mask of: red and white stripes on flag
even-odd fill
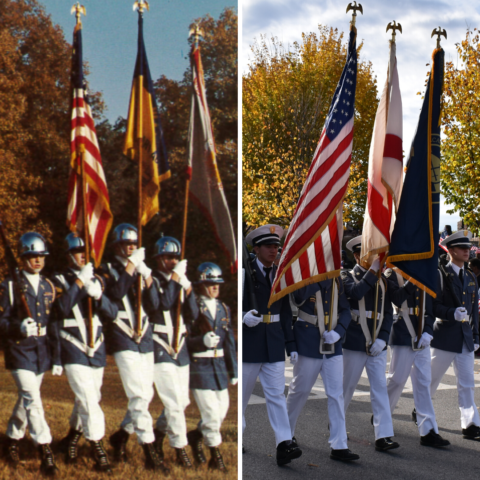
[[[390,42],[390,55],[387,78],[377,111],[370,148],[368,178],[368,193],[362,237],[361,261],[364,266],[370,266],[376,256],[388,251],[395,220],[403,185],[402,132],[402,103],[399,85],[396,56],[396,47],[394,42]]]
[[[291,223],[287,234],[269,302],[269,306],[287,294],[307,285],[340,275],[341,263],[341,248],[343,233],[343,200],[348,187],[353,139],[354,109],[357,66],[355,42],[356,31],[351,30],[347,60],[334,96],[328,115]]]
[[[188,173],[190,177],[189,193],[190,197],[203,213],[212,227],[213,232],[220,247],[228,257],[232,273],[236,272],[237,264],[237,257],[235,239],[231,218],[217,164],[215,147],[209,111],[207,103],[202,62],[198,45],[192,43],[191,59],[193,80],[192,99],[189,132],[189,142]]]
[[[75,88],[73,92],[73,100],[71,124],[71,171],[69,183],[68,200],[67,225],[72,232],[82,235],[84,231],[82,187],[81,154],[84,156],[87,212],[88,216],[90,239],[90,252],[96,266],[100,263],[106,241],[112,222],[112,216],[109,204],[109,197],[98,144],[94,123],[89,106],[84,97],[84,89]]]

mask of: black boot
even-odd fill
[[[83,433],[72,428],[70,430],[66,436],[60,442],[60,449],[65,455],[65,463],[70,464],[76,464],[78,457],[78,443]]]
[[[191,446],[195,463],[198,464],[202,464],[206,463],[206,458],[203,449],[203,436],[199,430],[195,429],[187,433],[188,444]]]
[[[181,466],[185,468],[192,468],[192,464],[185,449],[186,448],[175,448],[176,456],[176,463]]]
[[[165,466],[163,460],[160,459],[155,448],[155,441],[150,443],[146,443],[142,445],[145,455],[145,469],[150,470],[158,471],[159,472],[168,473],[169,469]]]
[[[221,471],[223,472],[227,472],[227,470],[223,460],[223,458],[218,447],[210,447],[211,458],[210,459],[208,464],[208,468],[212,469],[216,469]]]
[[[127,462],[126,446],[129,438],[129,434],[123,429],[119,429],[118,431],[113,434],[109,438],[109,444],[113,447],[114,451],[114,460],[117,462]]]
[[[298,458],[302,455],[302,450],[295,444],[290,440],[286,441],[282,441],[277,447],[276,456],[277,465],[282,466],[291,462],[291,460]]]
[[[19,446],[19,440],[9,438],[6,447],[6,453],[7,459],[9,463],[15,466],[17,466],[20,461]]]
[[[40,471],[47,476],[55,476],[58,470],[55,464],[53,453],[50,444],[41,444],[37,446],[40,453],[41,459]]]
[[[163,461],[164,459],[163,444],[166,434],[156,429],[154,429],[155,441],[155,447],[158,455],[161,460]]]
[[[112,473],[112,472],[106,451],[101,440],[99,441],[90,441],[91,449],[91,455],[95,462],[95,469],[98,471],[108,473]]]

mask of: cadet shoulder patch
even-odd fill
[[[385,270],[384,275],[387,279],[388,278],[392,275],[393,271],[391,268],[387,268],[389,269]]]
[[[343,269],[340,273],[341,278],[344,279],[349,277],[349,275],[348,271],[344,270]]]

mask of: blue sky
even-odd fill
[[[82,18],[83,28],[83,54],[90,67],[89,81],[91,90],[102,92],[108,109],[105,114],[112,123],[120,116],[126,117],[128,112],[128,104],[137,48],[137,12],[133,11],[134,0],[84,0],[79,2],[86,7],[87,15]],[[188,41],[189,26],[193,20],[208,14],[217,19],[225,7],[232,6],[236,8],[237,0],[149,0],[150,10],[144,14],[144,36],[152,77],[155,80],[163,74],[170,78],[181,79],[188,65],[187,55],[189,50]],[[76,2],[72,0],[38,0],[51,16],[53,22],[61,27],[68,42],[72,42],[73,30],[75,23],[75,16],[70,13],[71,8]]]
[[[424,90],[424,80],[436,41],[431,36],[431,31],[439,26],[447,30],[447,41],[442,37],[442,46],[446,53],[446,60],[459,64],[455,47],[455,43],[461,42],[465,37],[467,25],[471,28],[480,27],[480,3],[469,0],[359,0],[363,7],[364,15],[358,14],[357,20],[358,38],[357,43],[364,41],[361,58],[372,61],[374,71],[377,76],[379,93],[383,90],[386,77],[389,48],[388,41],[392,35],[385,32],[388,23],[395,20],[402,25],[403,34],[397,34],[397,57],[404,116],[403,135],[404,150],[408,151],[415,131],[422,100],[416,93]],[[250,45],[263,34],[277,37],[287,45],[300,40],[302,32],[316,31],[319,24],[335,27],[342,31],[348,32],[351,13],[345,14],[348,1],[328,0],[242,0],[243,28],[242,47],[240,51],[242,71],[246,71],[250,50]],[[442,201],[440,225],[450,224],[455,231],[459,215],[446,215],[448,207]]]

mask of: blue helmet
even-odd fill
[[[220,284],[224,283],[222,276],[222,272],[219,266],[211,262],[203,262],[197,269],[199,273],[199,284],[205,283],[209,283]]]
[[[137,228],[130,224],[126,223],[123,223],[116,226],[113,231],[113,244],[124,242],[130,242],[134,243],[138,242],[138,237]]]
[[[21,257],[29,255],[47,255],[49,254],[46,242],[43,236],[35,232],[28,232],[21,236],[18,245],[18,252]]]
[[[82,238],[76,234],[74,233],[70,233],[66,236],[65,241],[65,250],[68,252],[73,251],[71,250],[83,249],[85,248],[85,244]]]
[[[181,252],[181,244],[176,238],[168,236],[164,236],[159,239],[155,244],[154,249],[154,258],[161,255],[165,255],[180,256]]]

